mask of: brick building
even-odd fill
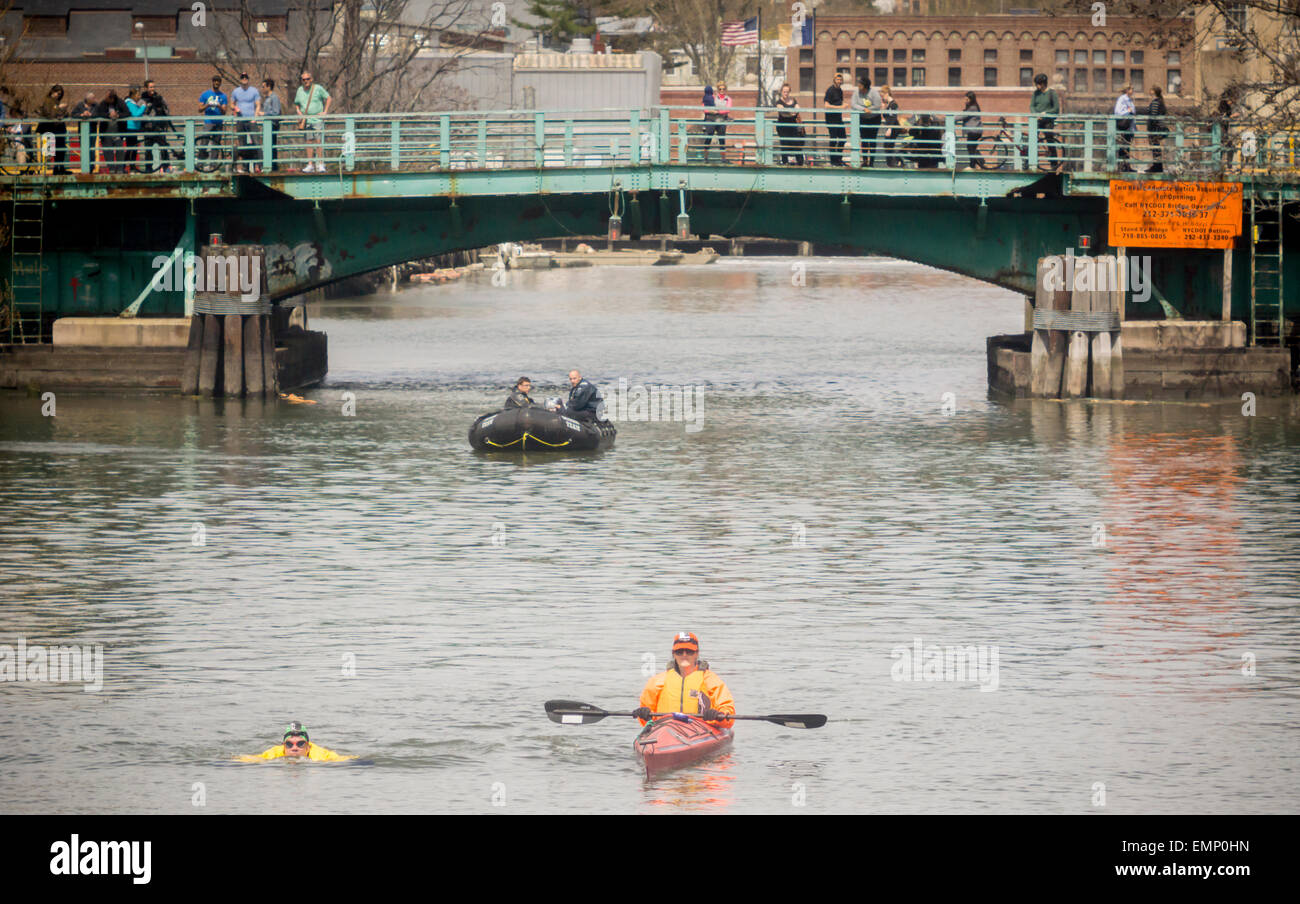
[[[1147,102],[1151,85],[1164,87],[1171,112],[1192,105],[1192,99],[1183,95],[1195,82],[1193,45],[1190,27],[1185,37],[1157,32],[1146,20],[1110,18],[1106,27],[1094,27],[1088,17],[1029,14],[972,16],[874,15],[816,16],[814,47],[788,48],[786,70],[802,106],[819,106],[823,93],[837,70],[848,84],[864,73],[876,84],[889,84],[902,105],[917,109],[960,109],[965,91],[976,90],[986,112],[1024,112],[1036,73],[1045,73],[1070,113],[1110,112],[1121,87],[1131,81],[1138,104]]]

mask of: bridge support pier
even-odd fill
[[[212,397],[223,395],[229,397],[276,395],[279,390],[272,317],[264,314],[196,314],[191,319],[190,337],[181,379],[181,391],[185,394]]]

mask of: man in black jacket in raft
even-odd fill
[[[507,398],[504,404],[505,408],[541,407],[530,397],[531,383],[529,377],[520,377],[517,381],[513,390]]]
[[[575,369],[569,372],[569,380],[571,388],[567,404],[559,410],[561,414],[583,421],[595,422],[599,417],[603,400],[596,386],[582,377],[579,371]]]

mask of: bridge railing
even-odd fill
[[[1272,170],[1295,172],[1300,158],[1300,137],[1293,133],[1259,135],[1225,127],[1222,122],[1134,116],[1129,128],[1114,116],[1003,114],[901,109],[876,120],[860,112],[800,110],[796,122],[775,108],[733,108],[725,119],[693,109],[656,107],[636,110],[460,112],[397,114],[336,114],[314,117],[193,117],[145,118],[120,124],[90,120],[64,121],[65,135],[38,121],[10,124],[0,171],[27,174],[63,170],[128,176],[135,173],[226,174],[240,171],[381,172],[705,164],[720,166],[859,166],[953,170],[969,168],[1025,172],[1058,170],[1088,173],[1111,173],[1145,169],[1192,176]]]

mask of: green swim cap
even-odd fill
[[[305,740],[310,741],[307,731],[300,721],[292,721],[286,728],[282,737],[282,741],[292,736],[302,736]]]

